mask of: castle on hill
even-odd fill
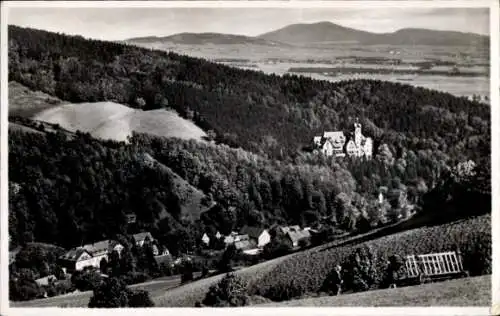
[[[369,160],[372,156],[373,152],[373,140],[369,137],[365,137],[361,132],[362,127],[360,123],[356,122],[354,125],[354,132],[349,135],[349,140],[342,131],[324,132],[323,136],[315,136],[313,140],[314,149],[327,156],[343,157],[347,156],[352,157],[365,157]]]

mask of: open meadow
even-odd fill
[[[485,276],[466,278],[400,288],[377,290],[366,292],[334,296],[315,297],[293,300],[277,303],[269,303],[257,305],[259,307],[333,307],[337,306],[348,307],[398,307],[411,306],[415,307],[446,306],[489,306],[491,301],[491,275],[485,275]]]

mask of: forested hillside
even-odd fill
[[[414,211],[453,217],[490,212],[490,128],[489,107],[441,92],[387,82],[360,80],[332,83],[293,76],[282,77],[232,68],[185,56],[17,27],[9,27],[9,79],[70,102],[114,101],[146,109],[172,107],[207,131],[214,130],[218,144],[140,135],[133,136],[130,144],[99,141],[80,133],[70,140],[62,133],[37,134],[11,131],[9,135],[9,172],[11,191],[9,231],[15,244],[36,240],[70,246],[119,234],[126,230],[125,213],[132,211],[138,213],[138,223],[150,231],[170,247],[182,251],[194,248],[201,231],[228,231],[246,224],[267,226],[279,223],[310,225],[326,230],[334,228],[356,233],[406,217]],[[350,129],[356,117],[360,118],[365,135],[374,137],[376,149],[374,160],[336,160],[305,152],[301,149],[309,144],[312,136],[325,130]],[[181,220],[182,197],[170,175],[144,163],[145,152],[208,196],[203,202],[217,201],[217,205],[198,222]],[[379,205],[376,197],[381,191],[385,201]]]
[[[385,141],[394,154],[402,148],[414,150],[432,150],[435,155],[443,154],[457,161],[467,158],[476,159],[490,154],[479,148],[489,130],[489,107],[444,93],[388,82],[362,80],[333,83],[294,76],[281,77],[253,71],[237,69],[185,56],[112,43],[10,26],[9,31],[9,78],[36,90],[40,90],[68,101],[76,102],[113,101],[147,109],[169,106],[175,108],[182,116],[193,119],[204,131],[213,130],[218,140],[255,152],[285,159],[292,157],[312,140],[312,136],[325,130],[350,130],[355,117],[359,117],[364,127],[364,133],[375,138],[375,146]]]

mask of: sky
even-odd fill
[[[104,40],[121,40],[134,37],[151,36],[168,36],[176,33],[189,32],[199,33],[204,32],[226,33],[253,36],[278,29],[290,24],[328,21],[352,28],[379,33],[395,31],[402,28],[426,28],[440,30],[449,30],[482,34],[489,34],[489,13],[487,8],[309,8],[305,9],[297,8],[46,8],[8,8],[8,24],[34,28]]]

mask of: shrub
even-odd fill
[[[262,253],[262,257],[269,260],[278,257],[283,256],[290,253],[292,250],[291,246],[281,238],[275,238],[269,243],[265,246],[263,251]]]
[[[235,246],[231,244],[226,249],[223,253],[220,260],[218,264],[218,270],[221,272],[228,272],[232,271],[232,266],[233,260],[236,256],[237,252],[237,250]]]
[[[392,284],[397,284],[400,279],[404,277],[406,272],[405,269],[405,261],[401,256],[397,255],[393,255],[389,257],[385,276],[384,277],[383,286],[388,287]]]
[[[185,260],[181,268],[181,283],[185,283],[193,280],[193,266],[190,260]]]
[[[147,273],[141,272],[128,272],[128,273],[120,277],[120,279],[128,285],[146,282],[147,281],[151,279],[151,278]]]
[[[216,285],[211,286],[202,303],[204,305],[216,307],[231,306],[231,307],[242,306],[248,305],[247,284],[239,277],[232,273],[228,273]]]
[[[9,299],[13,301],[22,301],[31,300],[42,296],[42,290],[37,283],[32,280],[24,279],[16,280],[10,280],[9,285]]]
[[[80,291],[86,291],[94,289],[101,284],[102,278],[100,274],[96,271],[92,269],[86,269],[82,271],[75,271],[72,276],[71,279],[72,284]]]
[[[154,304],[150,297],[149,292],[144,290],[137,290],[133,291],[129,291],[128,296],[128,306],[131,307],[154,307]]]
[[[283,283],[279,283],[271,287],[264,292],[263,296],[274,301],[283,301],[301,297],[306,293],[306,287],[300,283],[293,280],[287,284]]]
[[[355,292],[368,290],[377,287],[380,282],[381,271],[377,270],[377,258],[372,248],[366,245],[356,248],[347,259],[343,265],[345,272],[344,276],[345,284],[345,288]]]
[[[88,306],[90,308],[103,308],[101,307],[109,308],[124,307],[128,306],[128,291],[124,282],[117,278],[110,278],[105,280],[102,284],[96,287],[93,292],[93,295],[90,299]]]

